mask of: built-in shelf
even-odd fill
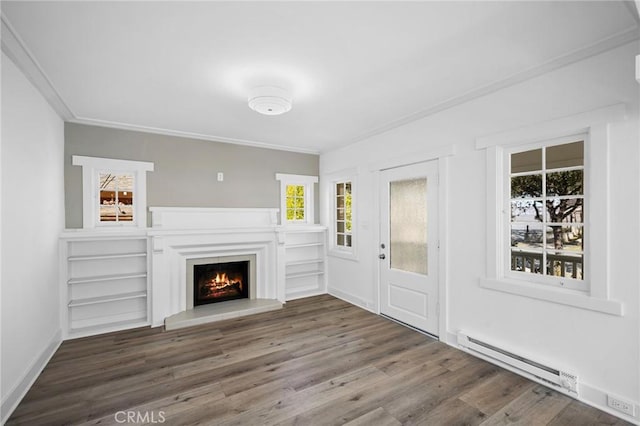
[[[69,307],[74,307],[106,303],[132,299],[141,298],[147,297],[147,291],[142,291],[140,292],[122,293],[120,294],[104,296],[72,300],[68,304]]]
[[[320,242],[315,242],[311,243],[293,244],[289,244],[285,245],[285,248],[290,249],[302,248],[307,247],[320,247],[324,246],[324,243]]]
[[[326,276],[325,272],[326,254],[326,227],[320,226],[311,226],[286,230],[285,249],[285,283],[287,300],[324,293],[326,289]]]
[[[149,277],[148,240],[146,235],[142,235],[138,232],[104,232],[86,230],[74,232],[65,232],[60,239],[60,278],[62,289],[63,335],[65,339],[88,336],[113,331],[149,325]]]
[[[300,260],[294,261],[290,261],[286,262],[287,267],[288,266],[295,266],[304,265],[315,264],[324,263],[324,259],[316,258],[314,259]]]
[[[297,273],[286,274],[286,278],[289,279],[300,278],[304,277],[319,276],[324,275],[324,271],[322,270],[316,270],[312,271],[308,271]]]
[[[97,276],[93,276],[77,278],[72,278],[68,280],[68,284],[77,284],[97,282],[110,281],[114,281],[133,278],[147,278],[147,273],[145,272],[143,273],[131,273],[117,274]]]
[[[75,334],[82,336],[86,335],[86,336],[113,331],[142,327],[148,325],[145,312],[142,316],[137,319],[122,321],[115,321],[109,322],[107,318],[105,324],[83,327],[72,327],[70,330]]]
[[[68,259],[70,261],[84,261],[95,260],[114,259],[118,259],[140,257],[146,257],[148,253],[129,253],[115,254],[93,255],[69,256]]]

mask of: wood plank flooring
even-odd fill
[[[327,295],[289,302],[282,310],[174,331],[145,328],[68,341],[63,343],[7,424],[44,425],[81,424],[117,425],[127,422],[176,425],[390,425],[414,424],[419,425],[623,425],[628,423],[383,318]]]

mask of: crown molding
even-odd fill
[[[534,78],[574,63],[581,61],[640,39],[640,29],[637,25],[592,44],[552,59],[539,65],[486,85],[472,90],[427,108],[422,109],[398,119],[387,123],[346,141],[345,146],[353,144],[443,111],[506,88]],[[337,147],[325,150],[330,151]]]
[[[262,148],[267,149],[301,153],[308,154],[319,155],[320,151],[316,149],[273,144],[265,142],[232,138],[177,130],[153,127],[103,120],[81,117],[75,117],[66,121],[73,123],[134,131],[171,136],[209,141]]]
[[[52,107],[65,122],[74,117],[73,113],[57,90],[40,65],[8,20],[5,15],[0,13],[1,27],[1,49],[16,65],[33,85],[37,88]]]

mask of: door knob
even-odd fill
[[[386,257],[384,253],[378,255],[379,259],[385,259]]]

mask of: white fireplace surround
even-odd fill
[[[151,242],[151,296],[150,300],[151,320],[153,326],[161,326],[167,317],[187,310],[187,261],[195,259],[230,256],[255,256],[256,284],[256,298],[277,300],[285,303],[284,246],[284,233],[277,223],[278,209],[262,208],[194,208],[150,207],[152,218],[152,227],[148,232]]]

